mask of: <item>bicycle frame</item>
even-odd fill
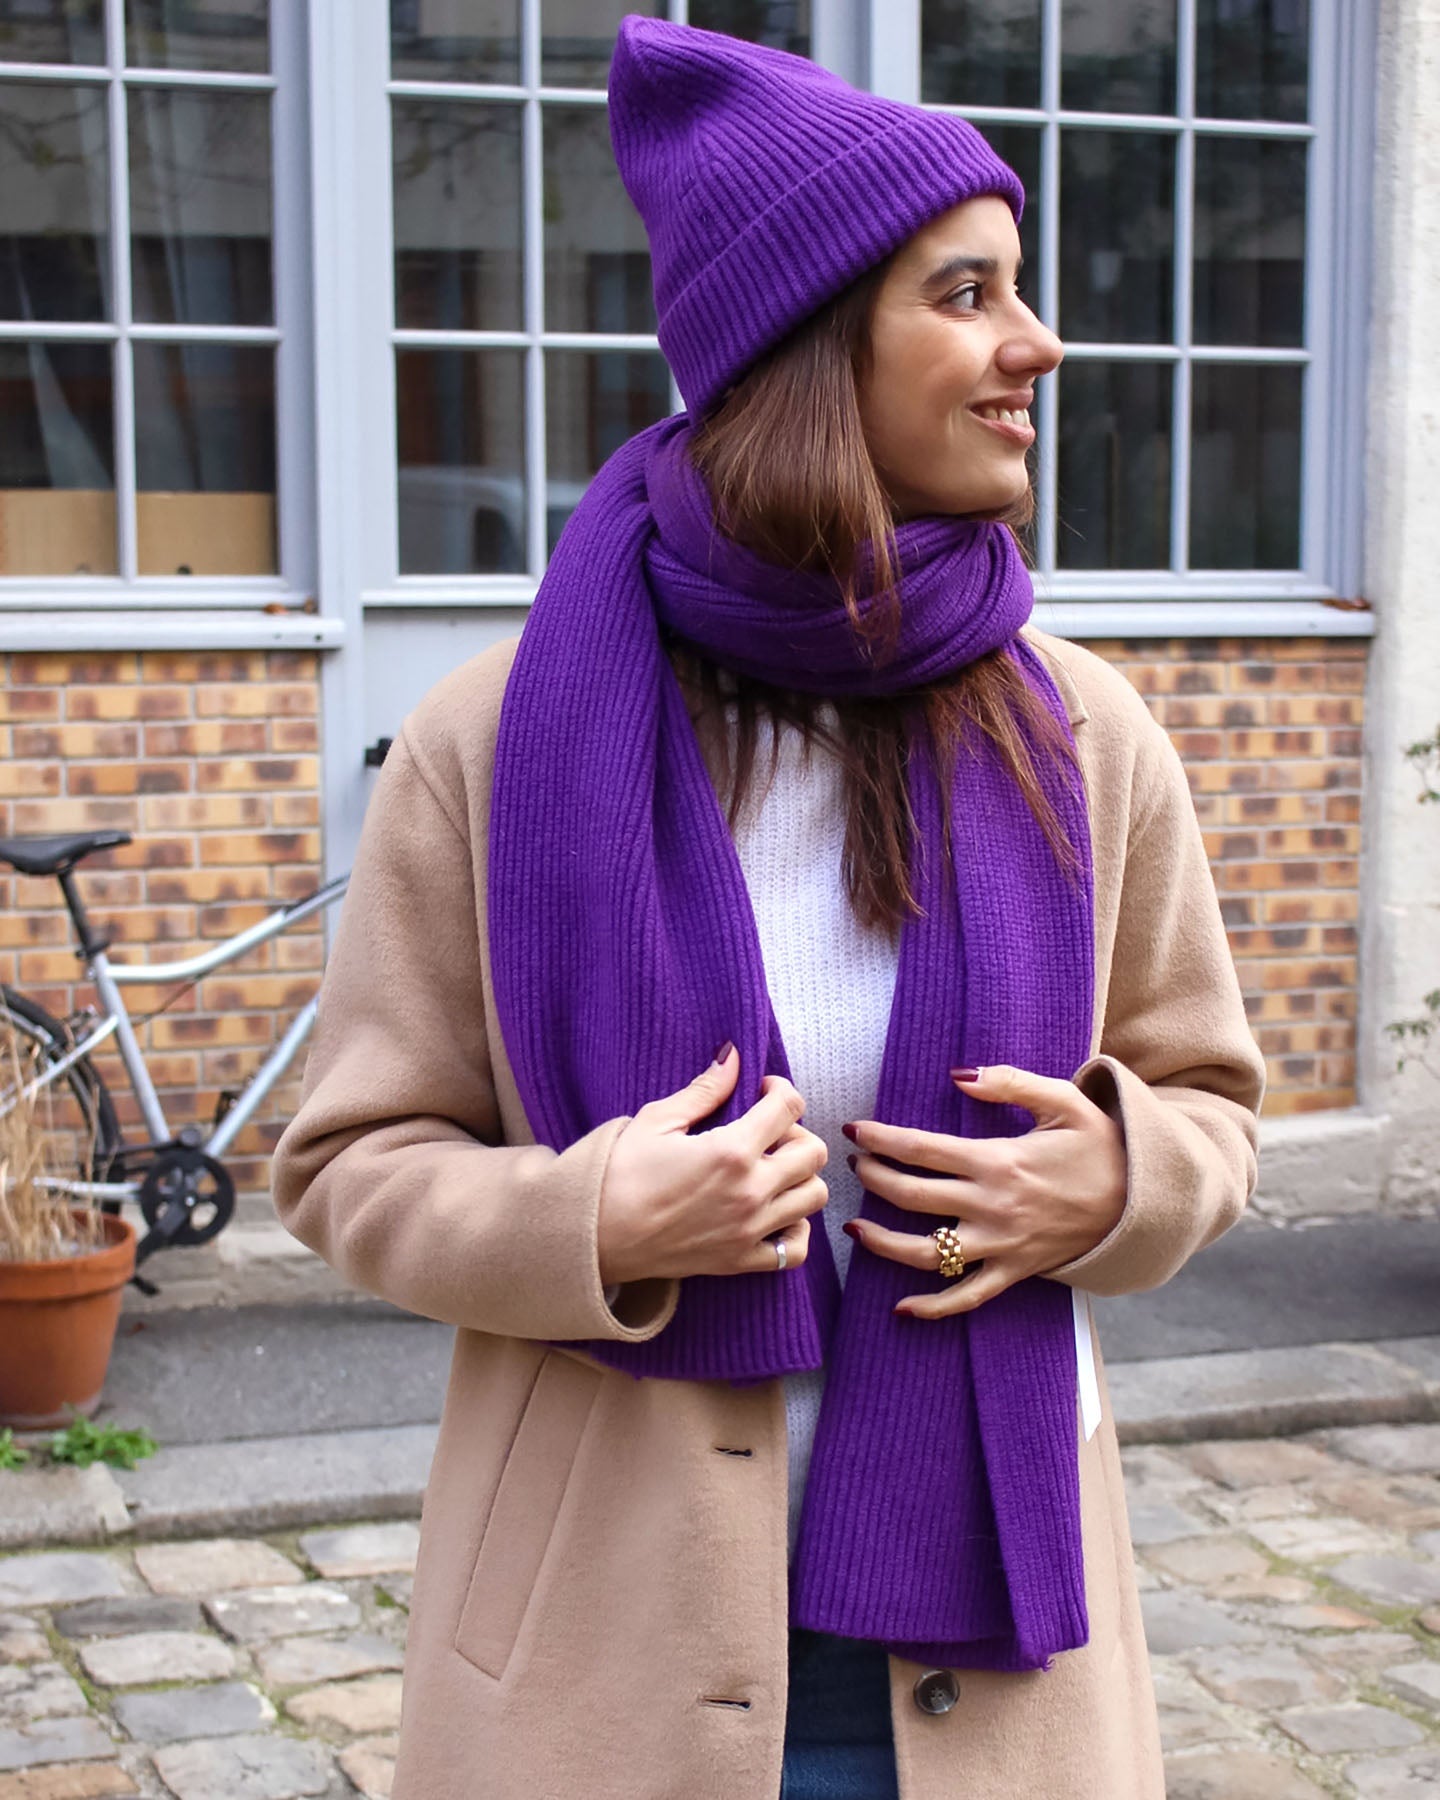
[[[105,1011],[57,1061],[27,1086],[26,1094],[52,1082],[113,1035],[154,1148],[173,1141],[173,1135],[151,1077],[122,993],[124,986],[189,982],[222,968],[268,940],[339,901],[348,887],[349,873],[334,878],[312,894],[283,907],[199,955],[167,962],[112,962],[103,947],[85,957],[85,968]],[[274,1048],[250,1077],[236,1102],[197,1147],[218,1162],[289,1065],[312,1027],[318,1008],[318,993],[301,1009]],[[64,1184],[76,1193],[95,1200],[132,1198],[138,1191],[138,1181],[117,1183],[79,1182]]]

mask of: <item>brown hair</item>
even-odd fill
[[[866,444],[857,388],[868,366],[872,312],[889,264],[870,271],[767,354],[696,428],[691,456],[712,492],[718,523],[731,537],[780,565],[828,572],[839,581],[850,616],[881,662],[899,633],[901,601],[895,585],[894,513]],[[821,723],[821,698],[787,691],[720,671],[695,655],[677,651],[677,664],[708,717],[721,718],[726,701],[737,706],[738,731],[714,734],[721,789],[732,829],[754,789],[760,716],[797,725],[808,747],[822,739],[841,762],[846,803],[843,875],[850,901],[862,923],[896,928],[918,909],[909,871],[914,822],[907,795],[905,717],[919,701],[947,792],[958,749],[988,739],[1017,783],[1061,864],[1072,871],[1077,861],[1043,781],[1042,763],[1074,758],[1069,738],[1004,649],[985,655],[943,681],[902,696],[837,699],[834,732]],[[857,595],[863,546],[874,563],[863,573],[882,603],[860,614]],[[1034,514],[1029,490],[1000,521],[1019,536]]]

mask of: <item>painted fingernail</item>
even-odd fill
[[[981,1071],[972,1067],[956,1067],[949,1071],[951,1080],[958,1083],[973,1083],[979,1080]]]
[[[903,1302],[896,1305],[892,1310],[894,1316],[898,1316],[909,1317],[914,1316],[912,1309]]]
[[[843,1134],[849,1141],[858,1143],[858,1128],[856,1124],[848,1122],[843,1124],[841,1128]]]
[[[846,1156],[846,1160],[849,1167],[854,1172],[857,1167],[857,1158],[853,1153]]]
[[[733,1040],[726,1040],[717,1050],[711,1060],[714,1065],[723,1065],[728,1059],[734,1048]]]
[[[845,1234],[855,1241],[863,1242],[863,1229],[859,1221],[853,1219],[844,1223],[842,1228]]]

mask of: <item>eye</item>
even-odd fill
[[[965,310],[976,310],[980,305],[984,290],[983,283],[972,282],[955,289],[947,296],[946,304]]]

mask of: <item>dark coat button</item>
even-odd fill
[[[959,1695],[958,1681],[953,1671],[946,1669],[932,1669],[924,1672],[915,1682],[914,1697],[918,1709],[925,1713],[937,1715],[946,1713],[956,1705]]]

